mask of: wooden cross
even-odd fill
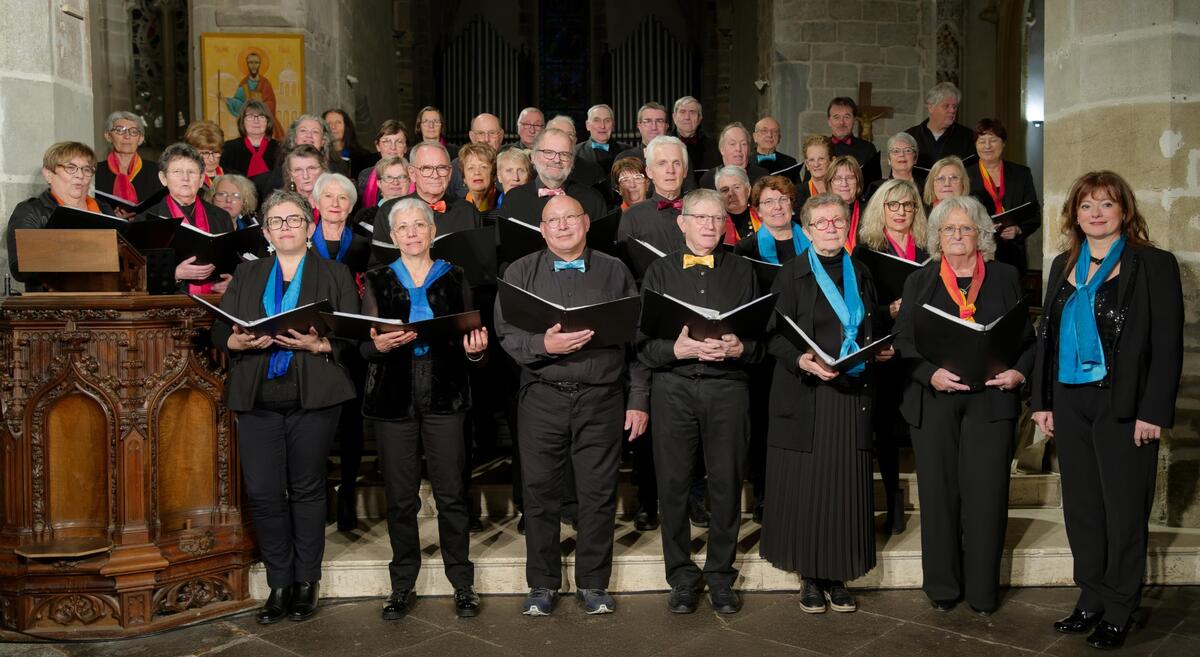
[[[858,105],[860,131],[859,138],[869,142],[873,141],[872,122],[882,118],[893,118],[893,107],[871,105],[871,98],[872,82],[859,82]]]

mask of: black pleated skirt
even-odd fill
[[[802,452],[773,447],[768,447],[765,502],[760,554],[777,568],[799,572],[803,577],[846,581],[860,577],[872,569],[876,562],[873,510],[872,452],[858,448],[854,439],[861,393],[821,384],[816,391],[816,409],[812,452]]]

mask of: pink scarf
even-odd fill
[[[211,232],[205,209],[201,200],[197,198],[193,206],[194,210],[191,224],[206,232]],[[166,202],[171,218],[177,218],[185,221],[189,220],[177,202],[168,194],[166,198]],[[189,282],[187,291],[191,294],[211,294],[214,287],[212,283],[193,284]]]

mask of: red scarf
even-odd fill
[[[906,234],[906,243],[902,248],[885,229],[884,234],[892,249],[894,254],[907,260],[914,262],[916,261],[916,252],[915,241],[911,233]]]
[[[943,254],[940,269],[940,277],[947,292],[959,309],[959,318],[975,323],[974,315],[977,309],[975,303],[984,280],[986,269],[982,253],[977,252],[976,263],[969,289],[965,298],[962,291],[958,285],[957,276]]]
[[[204,178],[203,185],[206,187],[211,187],[215,177],[219,177],[224,175],[223,168],[218,166],[216,170],[216,176],[214,177],[204,173]]]
[[[97,201],[91,196],[86,196],[85,201],[86,207],[89,212],[101,213],[100,207]],[[52,197],[59,206],[65,205],[61,199],[51,192]]]
[[[201,200],[197,198],[193,206],[193,215],[190,223],[201,230],[211,232],[205,209]],[[166,198],[166,202],[171,218],[177,218],[187,222],[187,217],[178,203],[168,194]],[[191,294],[207,294],[212,293],[213,287],[212,283],[193,284],[189,282],[187,291]]]
[[[135,153],[131,159],[128,171],[122,172],[120,168],[120,161],[116,152],[111,150],[107,157],[106,162],[110,172],[114,174],[113,194],[131,203],[136,205],[138,201],[138,195],[132,181],[138,174],[142,167],[142,159]]]
[[[247,169],[246,176],[251,178],[269,171],[269,167],[266,163],[265,158],[265,154],[270,142],[269,137],[264,136],[257,150],[253,145],[248,135],[243,141],[245,147],[251,152],[251,159]]]
[[[999,214],[1004,212],[1003,202],[1005,191],[1005,186],[1003,170],[1003,165],[1000,169],[999,182],[998,186],[994,184],[987,170],[982,161],[979,161],[978,166],[981,173],[985,189],[993,201],[994,207],[994,214]]]
[[[856,198],[854,204],[845,247],[848,253],[852,254],[857,242],[857,236],[859,225],[861,206]]]

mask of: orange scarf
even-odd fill
[[[994,214],[999,214],[1005,212],[1003,202],[1005,190],[1003,167],[1000,168],[999,185],[994,184],[987,170],[982,161],[977,164],[982,177],[985,189],[993,201],[994,207]]]
[[[90,196],[86,196],[85,199],[86,207],[89,212],[101,213],[101,210],[97,200]],[[51,196],[59,206],[65,205],[61,199],[51,192]]]
[[[120,161],[116,151],[110,151],[106,163],[110,171],[115,177],[113,189],[113,194],[133,204],[138,204],[138,195],[132,181],[140,172],[143,162],[139,155],[135,153],[131,160],[128,171],[122,172],[120,168]]]
[[[493,185],[485,197],[479,200],[475,200],[473,192],[468,192],[465,199],[475,205],[479,212],[487,212],[496,207],[496,201],[498,194],[497,190]]]
[[[816,187],[814,180],[810,179],[807,184],[808,184],[809,193],[810,197],[818,195],[819,193]]]
[[[940,267],[940,277],[947,292],[959,309],[959,317],[973,323],[978,323],[974,318],[976,310],[975,304],[985,277],[986,269],[982,253],[976,252],[976,263],[969,289],[964,299],[963,291],[959,288],[956,274],[950,266],[947,259],[943,256]]]
[[[845,247],[848,253],[852,254],[857,242],[857,235],[859,226],[861,207],[860,202],[856,199],[853,206],[852,216],[849,226]]]
[[[216,170],[216,176],[211,177],[206,174],[204,176],[203,186],[207,187],[211,187],[213,181],[215,177],[219,177],[224,175],[223,168],[218,166]]]

